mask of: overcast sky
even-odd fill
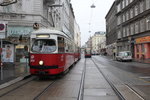
[[[74,11],[76,20],[80,27],[81,35],[81,45],[84,45],[86,41],[87,41],[90,36],[93,36],[94,33],[98,31],[106,31],[105,18],[105,17],[109,10],[111,6],[115,0],[71,0],[71,2],[73,6]],[[92,3],[93,4],[93,2],[96,7],[97,8],[91,8]],[[92,32],[89,32],[90,31]]]

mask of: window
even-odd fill
[[[146,10],[150,9],[150,0],[146,0]]]
[[[133,35],[134,33],[134,23],[130,25],[130,34]]]
[[[121,32],[122,31],[118,30],[118,39],[122,38],[121,37]]]
[[[129,3],[129,0],[126,0],[126,7]]]
[[[118,16],[117,19],[117,25],[120,25],[121,23],[121,16]]]
[[[129,11],[127,11],[126,14],[126,20],[129,20]]]
[[[123,0],[122,3],[122,10],[125,6],[125,0]]]
[[[146,19],[146,30],[150,30],[150,17],[149,15]]]
[[[139,14],[138,13],[139,8],[137,4],[134,9],[135,9],[135,16]]]
[[[140,20],[140,32],[144,32],[146,30],[145,27],[146,27],[145,22],[146,22],[145,19],[141,19],[143,20]]]
[[[54,39],[38,39],[36,40],[35,40],[33,44],[31,49],[33,52],[37,52],[48,53],[54,52],[56,49],[56,44]]]
[[[123,21],[124,23],[126,19],[125,18],[125,12],[122,16],[123,17]]]
[[[121,10],[121,4],[118,4],[117,7],[117,12],[120,12]]]
[[[130,27],[128,26],[127,25],[126,30],[127,36],[131,35],[130,34]]]
[[[135,9],[131,8],[130,11],[130,18],[133,18],[134,15],[133,11],[134,12],[133,10]]]
[[[123,27],[123,37],[126,37],[126,29],[127,28]]]
[[[58,37],[58,53],[64,53],[65,51],[65,41],[63,37]]]
[[[140,4],[140,12],[141,14],[144,10],[144,1],[141,1]]]
[[[136,34],[139,33],[139,22],[138,20],[135,24],[135,32]]]

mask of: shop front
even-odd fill
[[[146,36],[144,37],[143,37],[135,39],[135,46],[134,44],[135,50],[134,48],[135,54],[135,59],[143,60],[146,59],[150,59],[150,36]]]
[[[8,41],[14,44],[14,51],[15,49],[14,56],[14,62],[17,63],[21,63],[25,61],[25,56],[26,56],[25,54],[26,50],[25,52],[24,47],[29,47],[30,35],[30,34],[33,30],[33,29],[32,27],[22,26],[19,26],[15,27],[8,27],[7,37],[7,41]]]

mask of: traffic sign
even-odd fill
[[[0,22],[0,39],[4,39],[6,36],[7,24],[9,22],[1,21]]]

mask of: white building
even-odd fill
[[[73,10],[70,3],[70,0],[17,0],[17,3],[12,4],[7,6],[0,6],[0,21],[4,21],[8,22],[7,27],[7,37],[5,40],[5,41],[9,41],[14,47],[14,53],[16,53],[16,59],[21,59],[19,58],[22,54],[20,53],[23,51],[23,47],[26,45],[29,46],[29,40],[30,34],[33,30],[33,25],[34,23],[38,23],[40,26],[41,27],[54,27],[67,34],[68,36],[73,37],[74,37],[74,19]]]

